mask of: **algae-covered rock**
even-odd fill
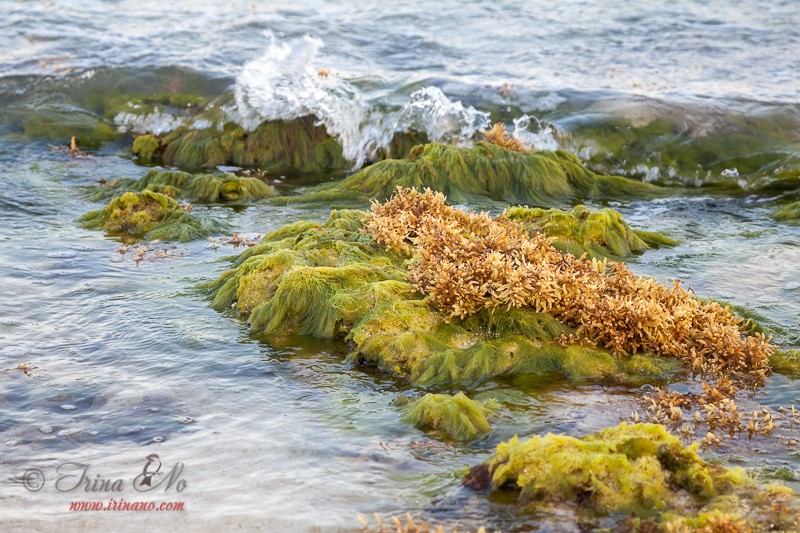
[[[572,149],[584,156],[587,166],[598,172],[613,172],[651,181],[677,182],[694,185],[714,185],[730,192],[743,189],[737,181],[743,181],[747,189],[760,189],[762,184],[769,187],[774,173],[780,173],[779,169],[793,168],[795,173],[800,162],[794,138],[795,125],[790,122],[780,124],[781,116],[774,116],[767,120],[761,120],[754,115],[717,117],[717,124],[689,121],[683,112],[669,116],[653,117],[649,120],[633,120],[615,115],[586,114],[582,119],[572,120],[568,128],[572,140]]]
[[[575,331],[548,314],[521,309],[487,311],[454,321],[431,305],[407,280],[406,255],[387,250],[363,231],[365,212],[341,209],[333,212],[325,223],[297,222],[265,236],[259,244],[244,252],[237,260],[236,268],[227,272],[212,286],[214,297],[212,305],[219,310],[234,308],[249,321],[253,333],[277,340],[294,335],[306,335],[324,338],[346,338],[351,344],[350,360],[362,365],[374,366],[408,381],[424,385],[473,384],[496,376],[551,372],[572,379],[648,380],[662,378],[680,370],[680,361],[643,355],[613,358],[607,350],[580,344],[561,345],[558,339]]]
[[[249,133],[231,122],[220,129],[215,128],[199,129],[179,128],[161,137],[159,142],[163,145],[162,164],[188,169],[212,168],[224,164],[246,167],[257,167],[267,172],[278,174],[336,172],[345,170],[352,165],[343,158],[341,144],[328,134],[324,127],[316,124],[313,117],[308,116],[292,120],[266,121]]]
[[[800,201],[788,204],[777,209],[773,212],[772,217],[776,220],[792,224],[800,224]],[[798,184],[800,185],[800,180],[798,180]]]
[[[25,136],[31,139],[44,139],[60,145],[69,144],[72,137],[74,136],[78,146],[86,148],[97,148],[104,142],[115,141],[121,139],[123,134],[117,130],[112,123],[99,116],[82,109],[64,104],[48,104],[50,105],[24,106],[14,109],[7,114],[7,120],[12,124],[21,128]]]
[[[156,162],[185,169],[212,168],[221,165],[233,165],[243,167],[256,167],[268,173],[289,175],[298,174],[319,175],[327,173],[340,173],[350,169],[353,163],[344,158],[341,144],[311,115],[288,120],[263,121],[254,131],[247,131],[234,123],[228,123],[220,128],[193,129],[188,127],[180,127],[157,138],[158,149],[150,139],[140,141],[139,147],[135,144],[132,151],[140,157],[140,163]],[[386,147],[376,154],[378,158],[403,157],[416,145],[427,140],[424,134],[413,132],[397,132]]]
[[[153,169],[137,181],[122,180],[114,187],[103,187],[96,192],[95,199],[101,199],[122,190],[139,191],[137,192],[150,191],[161,193],[174,198],[179,198],[195,203],[245,203],[276,196],[275,189],[257,178],[239,177],[229,173],[223,174],[193,174],[181,171],[166,171]]]
[[[386,372],[406,379],[418,385],[442,387],[454,384],[474,386],[488,379],[505,376],[554,374],[570,380],[608,380],[632,383],[665,378],[680,371],[681,364],[679,360],[640,354],[633,356],[614,357],[606,350],[576,343],[564,346],[558,340],[575,331],[546,313],[538,313],[528,310],[500,310],[479,313],[463,320],[451,320],[424,301],[406,300],[392,304],[366,317],[354,327],[349,338],[355,343],[349,359],[365,366],[376,366]]]
[[[88,213],[80,219],[84,227],[91,229],[103,229],[114,235],[126,235],[164,240],[178,240],[183,242],[207,236],[220,229],[193,216],[173,199],[163,194],[146,190],[142,193],[128,192],[111,200],[105,208]]]
[[[792,377],[800,377],[800,349],[789,349],[791,350],[777,351],[770,357],[770,364],[774,372]]]
[[[134,140],[131,149],[132,154],[137,156],[137,162],[144,164],[150,164],[155,162],[159,159],[162,148],[160,140],[154,135],[147,134],[137,136]]]
[[[617,211],[608,208],[595,211],[591,211],[584,206],[580,205],[569,211],[554,209],[546,210],[539,208],[514,207],[506,210],[504,214],[511,220],[521,223],[528,229],[539,230],[554,238],[553,245],[560,250],[567,251],[578,257],[584,253],[596,257],[606,257],[610,256],[623,257],[652,248],[663,246],[674,246],[676,242],[662,234],[632,229]]]
[[[567,505],[579,510],[605,514],[628,515],[652,521],[659,532],[666,523],[676,526],[702,525],[714,513],[744,521],[750,527],[757,529],[771,523],[779,529],[793,529],[797,525],[798,497],[788,489],[759,486],[739,468],[730,468],[709,464],[698,455],[696,445],[687,447],[660,424],[622,424],[582,438],[552,434],[520,440],[516,437],[499,445],[493,457],[472,469],[464,482],[469,486],[497,491],[517,491],[521,501],[533,504]]]
[[[289,197],[285,201],[297,202],[382,200],[391,196],[398,187],[430,188],[448,196],[451,202],[458,203],[487,198],[508,203],[547,206],[575,198],[602,197],[621,198],[654,196],[660,194],[658,187],[620,177],[598,175],[584,168],[574,155],[563,151],[519,153],[491,143],[479,142],[473,147],[463,147],[434,143],[415,147],[405,159],[381,161],[360,171],[340,182],[322,185],[308,190],[299,197]]]
[[[418,399],[411,402],[403,407],[403,420],[413,425],[419,429],[435,431],[455,440],[468,441],[490,432],[491,428],[489,420],[493,412],[499,408],[499,404],[495,401],[489,401],[482,403],[468,398],[462,391],[454,395],[429,393]]]

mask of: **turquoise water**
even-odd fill
[[[552,431],[583,435],[627,419],[648,390],[615,384],[528,380],[488,382],[469,393],[501,396],[505,408],[490,437],[465,446],[442,442],[401,422],[396,398],[421,392],[379,375],[353,368],[344,361],[346,345],[298,340],[296,347],[278,349],[250,338],[246,324],[212,310],[196,286],[226,270],[234,250],[198,241],[166,248],[171,257],[137,262],[113,239],[80,228],[75,219],[96,205],[83,190],[100,179],[138,178],[148,170],[133,163],[121,145],[107,142],[85,159],[73,159],[49,146],[69,140],[24,135],[26,116],[43,109],[92,114],[81,98],[116,90],[158,91],[173,84],[201,94],[240,93],[253,112],[267,114],[290,108],[322,110],[359,148],[385,131],[379,117],[399,112],[418,88],[436,87],[467,110],[458,120],[484,113],[509,121],[529,113],[553,125],[537,139],[579,152],[596,140],[594,155],[605,154],[601,135],[579,129],[620,117],[645,125],[658,117],[687,126],[671,145],[721,132],[766,140],[751,155],[768,154],[746,171],[742,161],[715,161],[706,173],[679,167],[671,174],[647,153],[634,164],[595,157],[594,164],[646,178],[657,167],[657,180],[681,185],[673,198],[612,205],[636,228],[662,231],[682,242],[675,248],[648,252],[632,261],[632,270],[664,280],[681,277],[699,294],[748,306],[781,330],[775,341],[787,348],[800,344],[800,227],[775,223],[768,217],[777,194],[748,190],[780,165],[794,165],[800,128],[800,90],[794,78],[800,11],[795,3],[672,2],[668,9],[633,9],[626,3],[467,3],[365,2],[346,7],[313,1],[280,8],[243,2],[170,4],[122,1],[113,5],[97,2],[4,2],[0,30],[0,348],[0,474],[0,529],[29,531],[166,528],[199,530],[334,531],[358,529],[357,513],[412,514],[460,528],[576,530],[576,523],[557,513],[530,515],[459,486],[458,471],[487,457],[500,440]],[[185,513],[69,513],[69,503],[81,497],[56,491],[51,484],[57,465],[76,460],[109,477],[134,477],[150,453],[158,453],[164,463],[185,462],[186,490],[156,498],[186,501]],[[799,436],[784,420],[773,438],[738,439],[709,455],[800,486],[800,457],[785,441]],[[226,221],[235,231],[262,234],[296,219],[324,219],[328,210],[256,205],[241,209],[195,206],[195,213]],[[282,83],[294,95],[306,69],[333,68],[337,83],[296,102],[265,97],[263,82]],[[778,374],[744,406],[800,406],[800,387]],[[24,489],[21,474],[35,466],[49,479],[42,492]],[[305,55],[303,61],[278,62],[282,50]],[[696,185],[723,181],[725,194]],[[28,362],[32,377],[15,367]],[[736,165],[741,175],[722,174]],[[123,120],[113,126],[136,128]]]

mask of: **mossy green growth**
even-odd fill
[[[121,186],[136,191],[150,191],[159,192],[174,197],[197,203],[239,203],[250,202],[271,197],[276,195],[275,189],[257,178],[239,177],[229,173],[223,174],[193,174],[181,171],[164,171],[155,169],[148,172],[144,177],[132,183],[122,183]]]
[[[332,338],[345,335],[355,322],[386,302],[399,298],[401,294],[415,292],[406,280],[401,258],[380,249],[371,242],[371,237],[358,232],[365,214],[359,211],[333,211],[325,224],[302,222],[292,224],[264,237],[260,243],[243,254],[236,269],[225,273],[216,285],[213,306],[218,309],[229,308],[235,301],[238,311],[248,317],[254,333],[274,336],[303,335],[325,338]]]
[[[80,219],[84,227],[91,229],[103,229],[114,235],[127,235],[168,241],[175,240],[183,242],[208,236],[221,228],[200,220],[186,212],[174,199],[156,192],[146,190],[140,193],[129,192],[113,198],[105,208],[88,213]]]
[[[154,163],[159,159],[162,148],[160,140],[154,135],[147,134],[145,135],[140,135],[135,138],[132,145],[131,151],[133,155],[137,156],[137,162],[144,164],[149,164]]]
[[[776,350],[770,358],[770,366],[774,372],[792,377],[800,377],[800,349],[791,349],[787,350]]]
[[[525,309],[485,311],[461,320],[448,320],[407,282],[406,256],[389,252],[361,231],[365,212],[339,209],[324,223],[296,222],[265,236],[259,244],[242,253],[232,268],[211,285],[214,307],[219,310],[234,309],[249,321],[254,334],[276,340],[295,335],[346,339],[351,345],[350,361],[365,366],[375,366],[410,383],[430,386],[471,385],[494,377],[527,374],[554,373],[570,379],[605,379],[635,383],[666,377],[680,370],[680,362],[676,359],[642,356],[614,358],[605,350],[577,344],[562,346],[558,338],[573,331],[550,315]]]
[[[403,407],[403,420],[422,430],[430,430],[445,437],[461,441],[469,441],[489,433],[491,429],[489,420],[491,416],[499,407],[499,403],[491,400],[483,403],[468,398],[462,391],[454,395],[429,393]]]
[[[546,210],[539,208],[513,207],[504,211],[508,218],[524,225],[527,229],[543,232],[556,239],[552,244],[563,251],[567,251],[578,257],[585,253],[591,257],[623,257],[649,249],[664,246],[673,246],[677,243],[661,233],[634,230],[625,222],[620,213],[610,208],[592,211],[580,204],[568,212],[557,209]]]
[[[772,215],[773,219],[783,222],[793,224],[800,224],[800,200],[783,206],[775,210]]]
[[[714,510],[733,513],[738,519],[745,516],[747,506],[757,501],[757,496],[769,493],[770,489],[759,487],[739,468],[727,468],[706,463],[697,453],[697,445],[685,446],[661,424],[622,424],[582,438],[552,434],[532,437],[521,441],[516,437],[499,445],[493,457],[472,469],[464,483],[477,488],[490,487],[496,491],[510,489],[518,491],[523,501],[570,505],[604,514],[626,514],[662,522],[675,516],[696,517]],[[796,505],[797,497],[790,492],[789,502]]]
[[[257,167],[267,172],[277,174],[314,174],[344,171],[352,165],[343,158],[341,144],[328,134],[323,126],[316,124],[314,117],[308,116],[291,120],[265,121],[252,131],[247,132],[233,123],[226,124],[222,129],[210,128],[201,130],[180,128],[161,137],[160,142],[163,147],[161,158],[163,164],[186,169],[212,168],[221,165],[234,165],[244,167]]]
[[[548,206],[575,198],[608,197],[617,199],[635,197],[652,197],[660,194],[660,189],[654,186],[620,177],[598,175],[584,168],[575,156],[564,151],[520,153],[489,143],[479,142],[473,147],[463,147],[433,143],[415,147],[405,159],[381,161],[360,171],[340,182],[321,185],[307,190],[298,197],[289,197],[280,200],[288,202],[355,201],[366,202],[372,199],[383,200],[391,196],[398,186],[421,189],[428,188],[444,193],[452,203],[462,203],[487,198],[508,203]]]
[[[473,386],[492,378],[531,374],[553,374],[571,380],[605,380],[627,383],[636,383],[665,378],[680,371],[681,363],[675,359],[643,355],[615,358],[604,349],[576,344],[563,346],[557,341],[562,334],[570,334],[572,330],[548,314],[522,309],[484,311],[462,320],[446,321],[445,317],[422,300],[406,300],[393,303],[368,315],[354,327],[349,337],[354,346],[349,358],[362,365],[375,367],[419,385],[443,387],[455,384]]]

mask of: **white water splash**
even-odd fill
[[[279,41],[272,33],[268,32],[269,44],[263,55],[245,65],[237,78],[234,91],[236,107],[233,111],[234,118],[246,129],[253,130],[264,120],[286,120],[313,114],[329,133],[342,143],[345,157],[361,166],[365,160],[365,156],[359,152],[360,138],[360,126],[368,114],[368,109],[359,91],[346,80],[337,75],[323,74],[315,64],[318,51],[323,45],[322,41],[308,36],[284,42]]]
[[[398,112],[394,127],[394,131],[407,131],[411,130],[425,132],[431,141],[442,142],[458,142],[470,139],[479,131],[488,127],[490,123],[489,113],[478,111],[473,106],[466,107],[459,101],[453,102],[437,87],[430,86],[421,89],[411,94],[410,101]]]
[[[152,133],[158,135],[172,131],[184,124],[184,119],[168,113],[162,112],[156,107],[153,112],[145,114],[137,114],[134,112],[121,112],[116,115],[113,120],[115,124],[117,124],[120,131],[131,131],[137,133]],[[132,106],[135,110],[137,106]]]
[[[554,126],[550,124],[542,122],[538,118],[527,115],[523,115],[513,120],[514,126],[512,133],[512,137],[517,140],[529,149],[554,151],[560,148],[559,142],[556,137],[558,133]]]
[[[489,114],[450,100],[438,87],[426,87],[412,93],[409,101],[400,110],[393,113],[377,109],[368,101],[368,97],[341,73],[322,72],[316,63],[317,55],[324,43],[309,36],[282,42],[271,33],[267,33],[270,43],[261,57],[246,64],[237,78],[234,91],[235,107],[226,109],[227,114],[248,130],[254,130],[263,120],[287,120],[309,115],[315,116],[331,135],[337,138],[343,148],[344,158],[354,162],[355,169],[376,156],[378,150],[387,146],[396,132],[413,130],[426,133],[430,141],[459,142],[472,138],[476,132],[488,126]]]

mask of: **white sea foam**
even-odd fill
[[[512,133],[512,137],[522,143],[526,148],[536,150],[545,150],[554,151],[559,149],[560,145],[557,139],[558,132],[554,126],[541,121],[535,117],[527,115],[523,115],[513,120],[514,126]]]
[[[343,73],[323,73],[317,63],[317,56],[323,42],[309,36],[280,42],[272,33],[267,33],[269,43],[263,55],[245,65],[237,78],[234,93],[236,106],[225,109],[227,114],[247,129],[252,130],[265,120],[286,120],[308,115],[314,115],[322,126],[342,144],[345,157],[359,167],[376,155],[377,151],[388,145],[396,131],[414,130],[426,133],[430,140],[445,142],[465,141],[489,124],[489,114],[458,102],[452,102],[438,87],[426,87],[412,93],[409,101],[396,112],[387,112],[376,108],[365,93]]]
[[[131,131],[135,133],[147,133],[162,134],[176,129],[184,123],[184,119],[166,112],[162,112],[156,107],[153,112],[144,114],[138,114],[134,112],[120,112],[114,118],[114,123],[118,125],[120,131]]]

